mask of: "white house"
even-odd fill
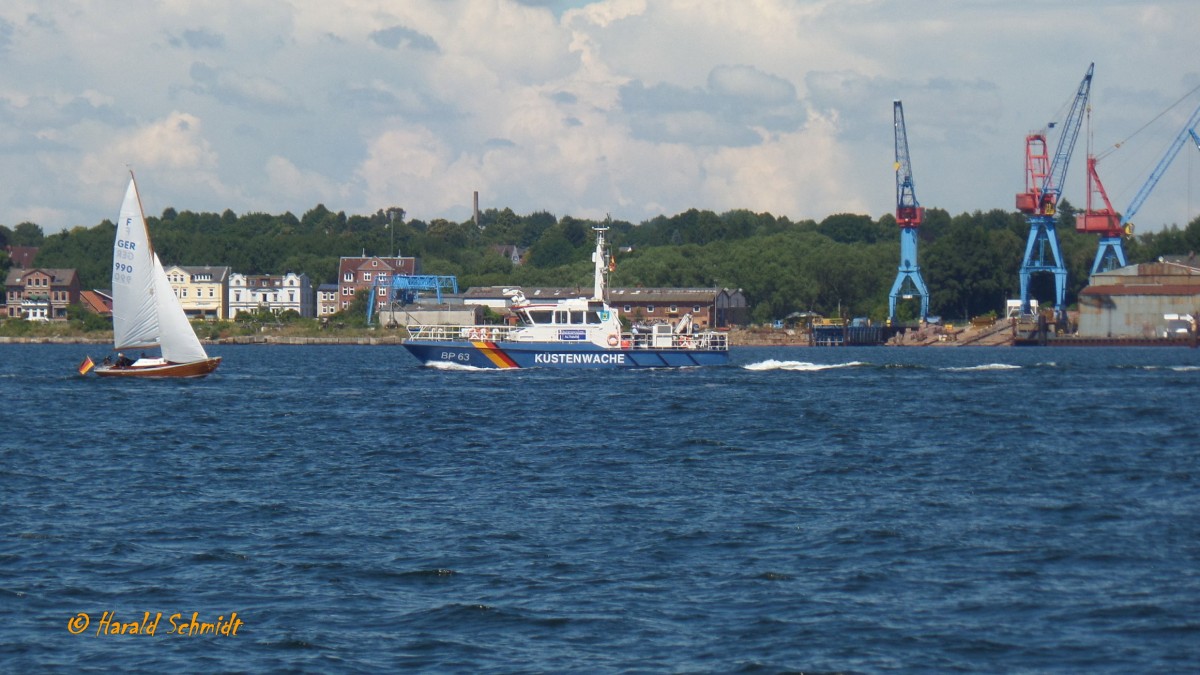
[[[288,273],[283,275],[250,275],[239,273],[232,273],[229,278],[229,316],[235,319],[240,311],[253,312],[262,309],[268,309],[277,314],[290,309],[295,311],[304,317],[316,317],[315,297],[312,285],[307,274]]]

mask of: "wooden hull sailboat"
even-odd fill
[[[114,350],[160,348],[161,358],[140,358],[133,362],[120,353],[116,363],[105,363],[95,367],[96,375],[104,377],[182,378],[202,377],[214,371],[221,361],[221,357],[209,357],[196,335],[171,286],[164,269],[151,243],[135,181],[132,174],[117,222],[113,259],[112,282]]]
[[[157,378],[189,378],[202,377],[216,370],[222,357],[213,357],[202,361],[178,364],[166,362],[160,359],[140,359],[129,366],[101,365],[95,368],[96,375],[103,377],[134,377]]]

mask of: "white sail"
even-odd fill
[[[159,326],[158,311],[154,298],[154,257],[135,184],[131,177],[118,219],[113,254],[112,285],[114,340],[115,349],[156,346],[159,341]]]
[[[172,288],[158,256],[153,254],[155,294],[160,333],[159,340],[163,358],[171,363],[188,363],[208,359],[207,354],[195,333]]]
[[[113,296],[114,345],[118,349],[160,346],[164,360],[175,363],[188,363],[208,359],[207,355],[191,326],[171,286],[161,263],[151,245],[135,183],[132,176],[118,218],[114,249],[112,279]]]

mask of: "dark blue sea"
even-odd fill
[[[96,346],[0,345],[0,673],[96,670],[135,672],[865,672],[1197,672],[1200,660],[1200,350],[1172,348],[742,348],[726,368],[644,371],[452,371],[420,367],[401,347],[217,346],[222,368],[206,380],[130,382],[78,377],[74,367]]]

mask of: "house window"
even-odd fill
[[[628,314],[632,312],[632,306],[626,303],[623,307],[622,311]]]
[[[349,282],[353,282],[354,278],[353,277],[353,273],[351,272],[346,272],[344,275],[344,281]]]
[[[240,302],[241,300],[241,296],[240,291],[235,291],[234,296],[234,301],[236,302]]]
[[[377,267],[378,265],[378,260],[372,260],[372,267]]]
[[[692,308],[692,312],[697,313],[701,312],[701,306],[699,305],[694,305]]]
[[[348,287],[344,287],[342,290],[342,294],[347,296],[353,294],[351,293],[352,289]]]
[[[387,287],[381,287],[379,290],[379,294],[382,298],[387,296]]]
[[[669,312],[672,313],[677,313],[678,311],[678,306],[676,305],[670,305],[669,308]]]
[[[363,275],[363,280],[366,281],[371,281],[372,277],[370,272],[364,272]]]
[[[181,289],[181,297],[185,298],[188,297],[188,290],[186,287]]]
[[[655,306],[651,304],[647,306],[647,313],[653,313],[655,309]]]

